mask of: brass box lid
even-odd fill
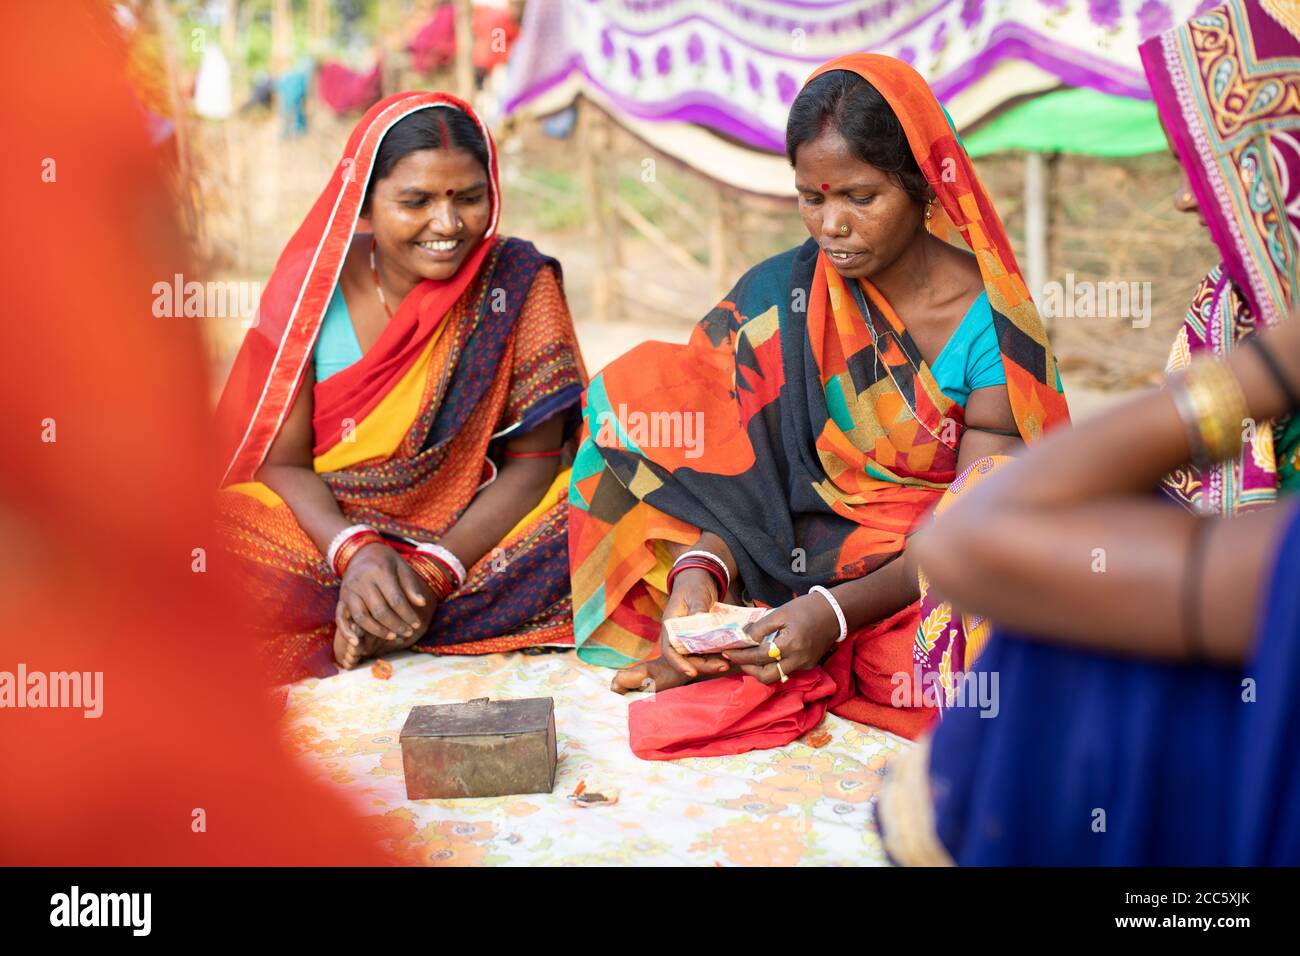
[[[415,706],[410,711],[399,738],[422,737],[504,736],[547,731],[552,719],[554,704],[552,697],[494,701],[482,698],[460,703]]]

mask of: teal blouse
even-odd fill
[[[324,315],[320,332],[313,356],[316,379],[319,382],[361,360],[363,353],[353,327],[344,297],[339,286],[336,285]]]
[[[958,405],[965,407],[971,391],[981,388],[1006,384],[1006,378],[993,320],[992,310],[986,292],[981,292],[968,309],[960,324],[930,367],[940,389]]]

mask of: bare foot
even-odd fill
[[[395,640],[374,636],[362,630],[360,642],[347,636],[336,626],[334,641],[334,657],[339,666],[346,670],[353,669],[365,660],[410,648],[418,639],[419,634],[408,637],[400,636]]]
[[[350,637],[336,624],[333,642],[333,653],[335,661],[342,669],[349,670],[355,668],[361,661],[361,647],[357,639]]]
[[[688,682],[688,678],[662,658],[656,658],[617,670],[615,674],[610,689],[619,694],[640,691],[664,691]]]

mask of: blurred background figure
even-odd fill
[[[233,109],[233,98],[230,66],[219,46],[214,44],[205,46],[195,83],[194,107],[197,114],[205,119],[222,120],[229,118]]]
[[[282,72],[276,83],[276,96],[281,117],[281,134],[283,139],[289,139],[307,134],[307,102],[311,81],[312,63],[305,55],[299,61],[297,65]]]

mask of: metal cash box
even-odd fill
[[[408,800],[483,797],[533,793],[549,793],[553,789],[557,763],[557,749],[552,697],[497,701],[481,698],[462,703],[414,706],[399,736]]]

